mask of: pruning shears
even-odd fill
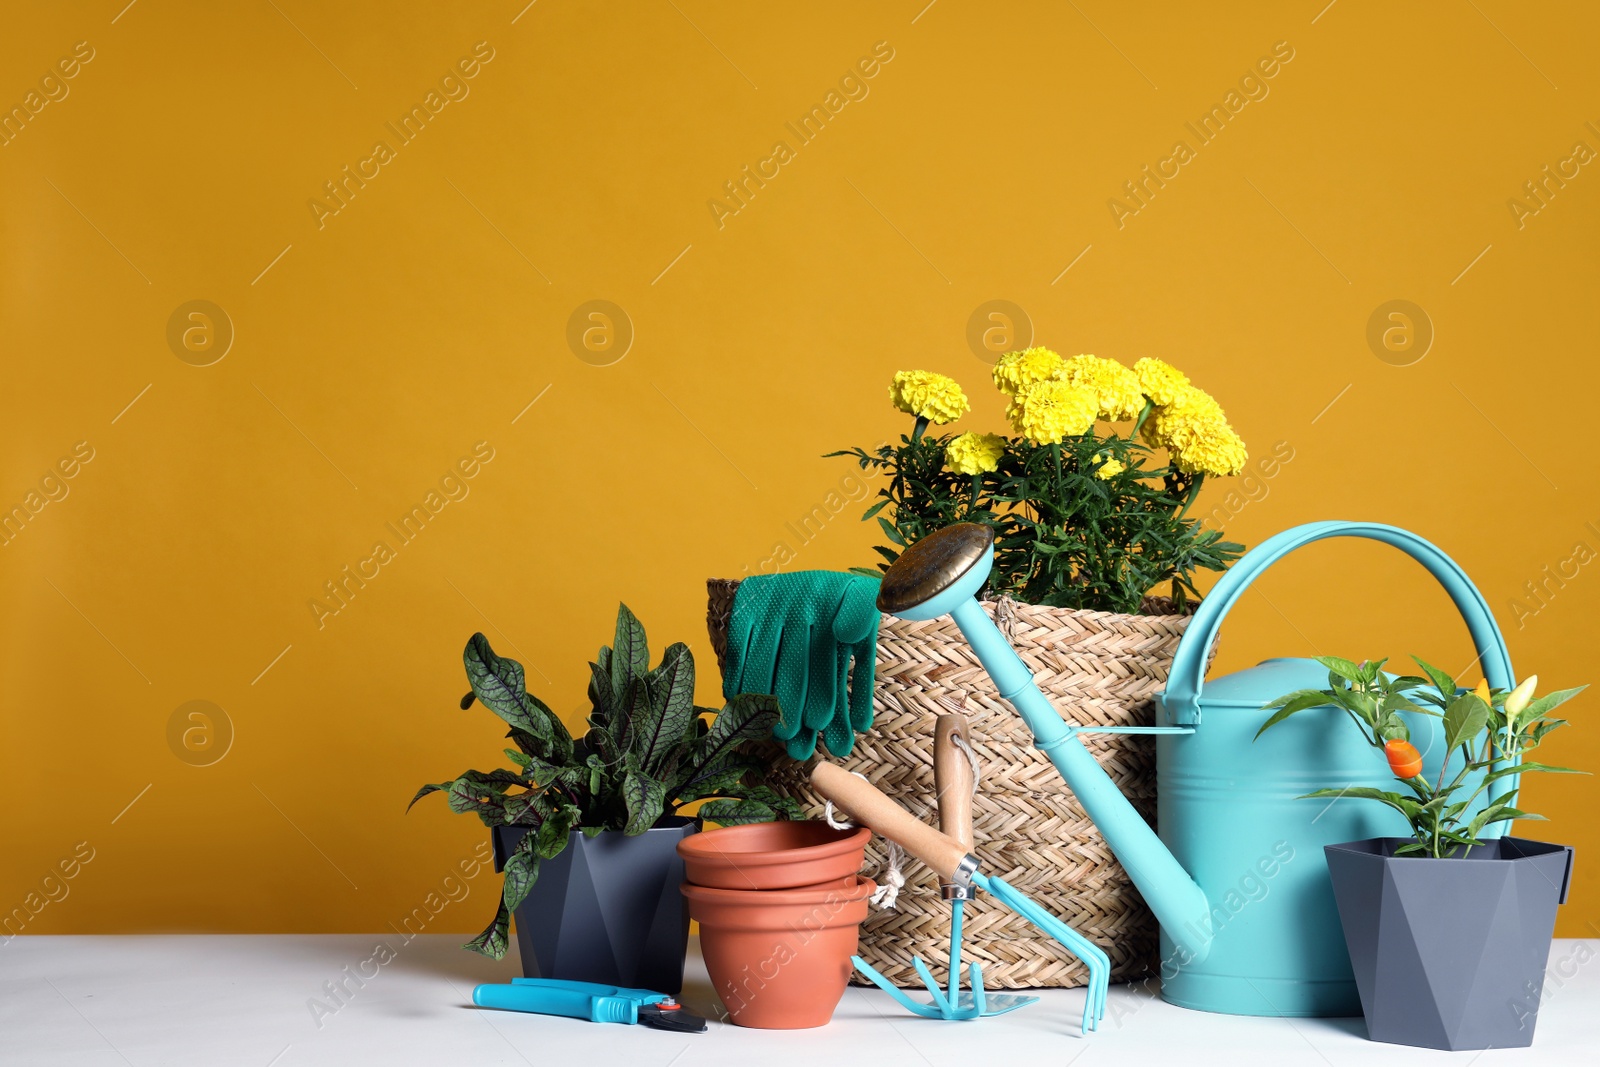
[[[701,1033],[707,1030],[707,1021],[682,1008],[672,995],[651,991],[569,980],[518,977],[507,984],[486,983],[475,986],[472,1003],[480,1007],[577,1018],[599,1023],[641,1024],[649,1027],[683,1033]]]

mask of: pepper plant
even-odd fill
[[[1356,662],[1336,657],[1316,657],[1330,671],[1327,690],[1302,689],[1282,696],[1262,708],[1273,712],[1255,736],[1308,709],[1329,706],[1343,711],[1371,745],[1385,755],[1390,771],[1407,792],[1367,787],[1327,788],[1303,795],[1307,798],[1351,797],[1378,801],[1401,813],[1411,826],[1413,840],[1397,848],[1394,854],[1445,858],[1467,855],[1491,824],[1518,819],[1543,820],[1515,806],[1523,772],[1585,773],[1525,760],[1550,732],[1567,723],[1550,713],[1587,687],[1560,690],[1535,699],[1536,674],[1510,691],[1490,688],[1484,680],[1472,691],[1459,690],[1451,676],[1413,655],[1426,677],[1386,675],[1383,660]],[[1445,751],[1435,781],[1422,775],[1422,755],[1413,743],[1402,711],[1440,717]],[[1473,807],[1494,782],[1510,779],[1510,785],[1473,814]]]
[[[525,689],[525,669],[515,660],[496,655],[483,633],[473,633],[462,655],[471,690],[459,703],[463,711],[478,701],[507,724],[515,747],[503,750],[516,769],[468,770],[453,780],[424,785],[411,801],[442,791],[452,812],[476,814],[486,827],[516,826],[529,828],[504,864],[504,884],[496,916],[484,931],[463,947],[499,960],[507,951],[509,918],[537,879],[541,860],[561,854],[575,829],[590,838],[608,830],[635,837],[691,803],[702,802],[697,817],[728,825],[800,817],[798,805],[761,784],[765,763],[747,753],[745,743],[769,738],[779,715],[775,697],[753,694],[735,695],[720,712],[694,704],[695,668],[692,653],[683,642],[670,645],[652,670],[645,628],[624,603],[619,608],[613,645],[603,646],[590,666],[588,730],[576,740],[549,706]]]

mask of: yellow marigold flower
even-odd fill
[[[1052,378],[1060,371],[1063,365],[1062,357],[1048,348],[1038,346],[1005,354],[996,364],[992,373],[994,383],[999,390],[1010,396],[1015,397],[1035,383]]]
[[[1175,393],[1170,403],[1157,408],[1147,420],[1142,433],[1151,445],[1167,448],[1178,469],[1186,472],[1226,476],[1240,473],[1248,456],[1245,444],[1228,422],[1220,404],[1205,391],[1194,386],[1184,386]]]
[[[1174,453],[1177,467],[1188,473],[1201,473],[1219,476],[1231,476],[1241,473],[1248,458],[1247,446],[1231,426],[1223,423],[1218,426],[1207,426]]]
[[[993,434],[981,434],[969,431],[954,438],[946,447],[946,465],[958,474],[976,475],[996,470],[1005,446],[1004,438]]]
[[[1091,355],[1080,355],[1065,361],[1062,369],[1057,376],[1063,380],[1090,388],[1095,392],[1099,406],[1098,418],[1110,421],[1121,421],[1135,419],[1144,406],[1144,398],[1139,378],[1134,372],[1115,361]]]
[[[1160,408],[1155,408],[1147,417],[1140,430],[1140,435],[1151,448],[1168,448],[1168,443],[1160,433]]]
[[[1019,395],[1011,406],[1014,429],[1034,444],[1058,444],[1064,437],[1083,434],[1093,427],[1098,411],[1098,402],[1092,390],[1063,381],[1053,379],[1036,383]]]
[[[1127,469],[1125,464],[1114,458],[1107,458],[1095,472],[1095,477],[1101,480],[1108,480],[1123,472]]]
[[[904,412],[940,424],[951,422],[965,414],[971,407],[960,385],[953,379],[933,372],[913,370],[897,372],[890,386],[890,397],[895,407]]]
[[[1135,362],[1133,370],[1138,380],[1141,391],[1156,405],[1166,405],[1172,403],[1183,389],[1189,386],[1189,379],[1180,371],[1161,360],[1150,358],[1142,358]]]
[[[1220,405],[1207,393],[1198,387],[1187,385],[1175,391],[1167,402],[1156,407],[1146,421],[1143,433],[1149,443],[1172,450],[1180,450],[1201,431],[1227,425],[1226,417]]]

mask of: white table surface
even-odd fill
[[[460,950],[457,936],[423,935],[404,945],[393,935],[18,937],[0,944],[0,1064],[57,1067],[188,1065],[239,1067],[302,1067],[315,1064],[488,1065],[675,1067],[686,1065],[849,1067],[968,1067],[975,1064],[1017,1064],[1029,1067],[1112,1064],[1356,1067],[1435,1062],[1490,1067],[1499,1064],[1600,1064],[1600,942],[1556,941],[1533,1048],[1449,1054],[1369,1042],[1361,1019],[1256,1019],[1207,1014],[1172,1007],[1133,987],[1113,985],[1103,1029],[1084,1038],[1077,1033],[1082,990],[1045,991],[1042,1003],[997,1018],[962,1023],[913,1018],[877,989],[848,989],[831,1026],[805,1031],[760,1031],[714,1022],[706,1035],[683,1035],[642,1028],[471,1008],[470,989],[479,981],[505,981],[518,972],[514,952],[499,964]],[[308,1005],[348,965],[353,972],[382,938],[399,952],[335,1013],[317,1019]],[[709,1017],[716,1003],[692,941],[684,1004]]]

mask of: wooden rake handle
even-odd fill
[[[961,842],[922,822],[907,812],[874,785],[833,764],[820,762],[811,773],[811,785],[818,794],[881,836],[898,844],[907,852],[923,862],[943,881],[952,881],[968,850]]]
[[[967,755],[970,745],[967,720],[963,714],[941,713],[937,720],[934,747],[934,778],[937,794],[941,830],[960,844],[967,853],[974,847],[972,823],[974,779],[972,765]],[[964,750],[958,743],[957,739],[969,748]]]

